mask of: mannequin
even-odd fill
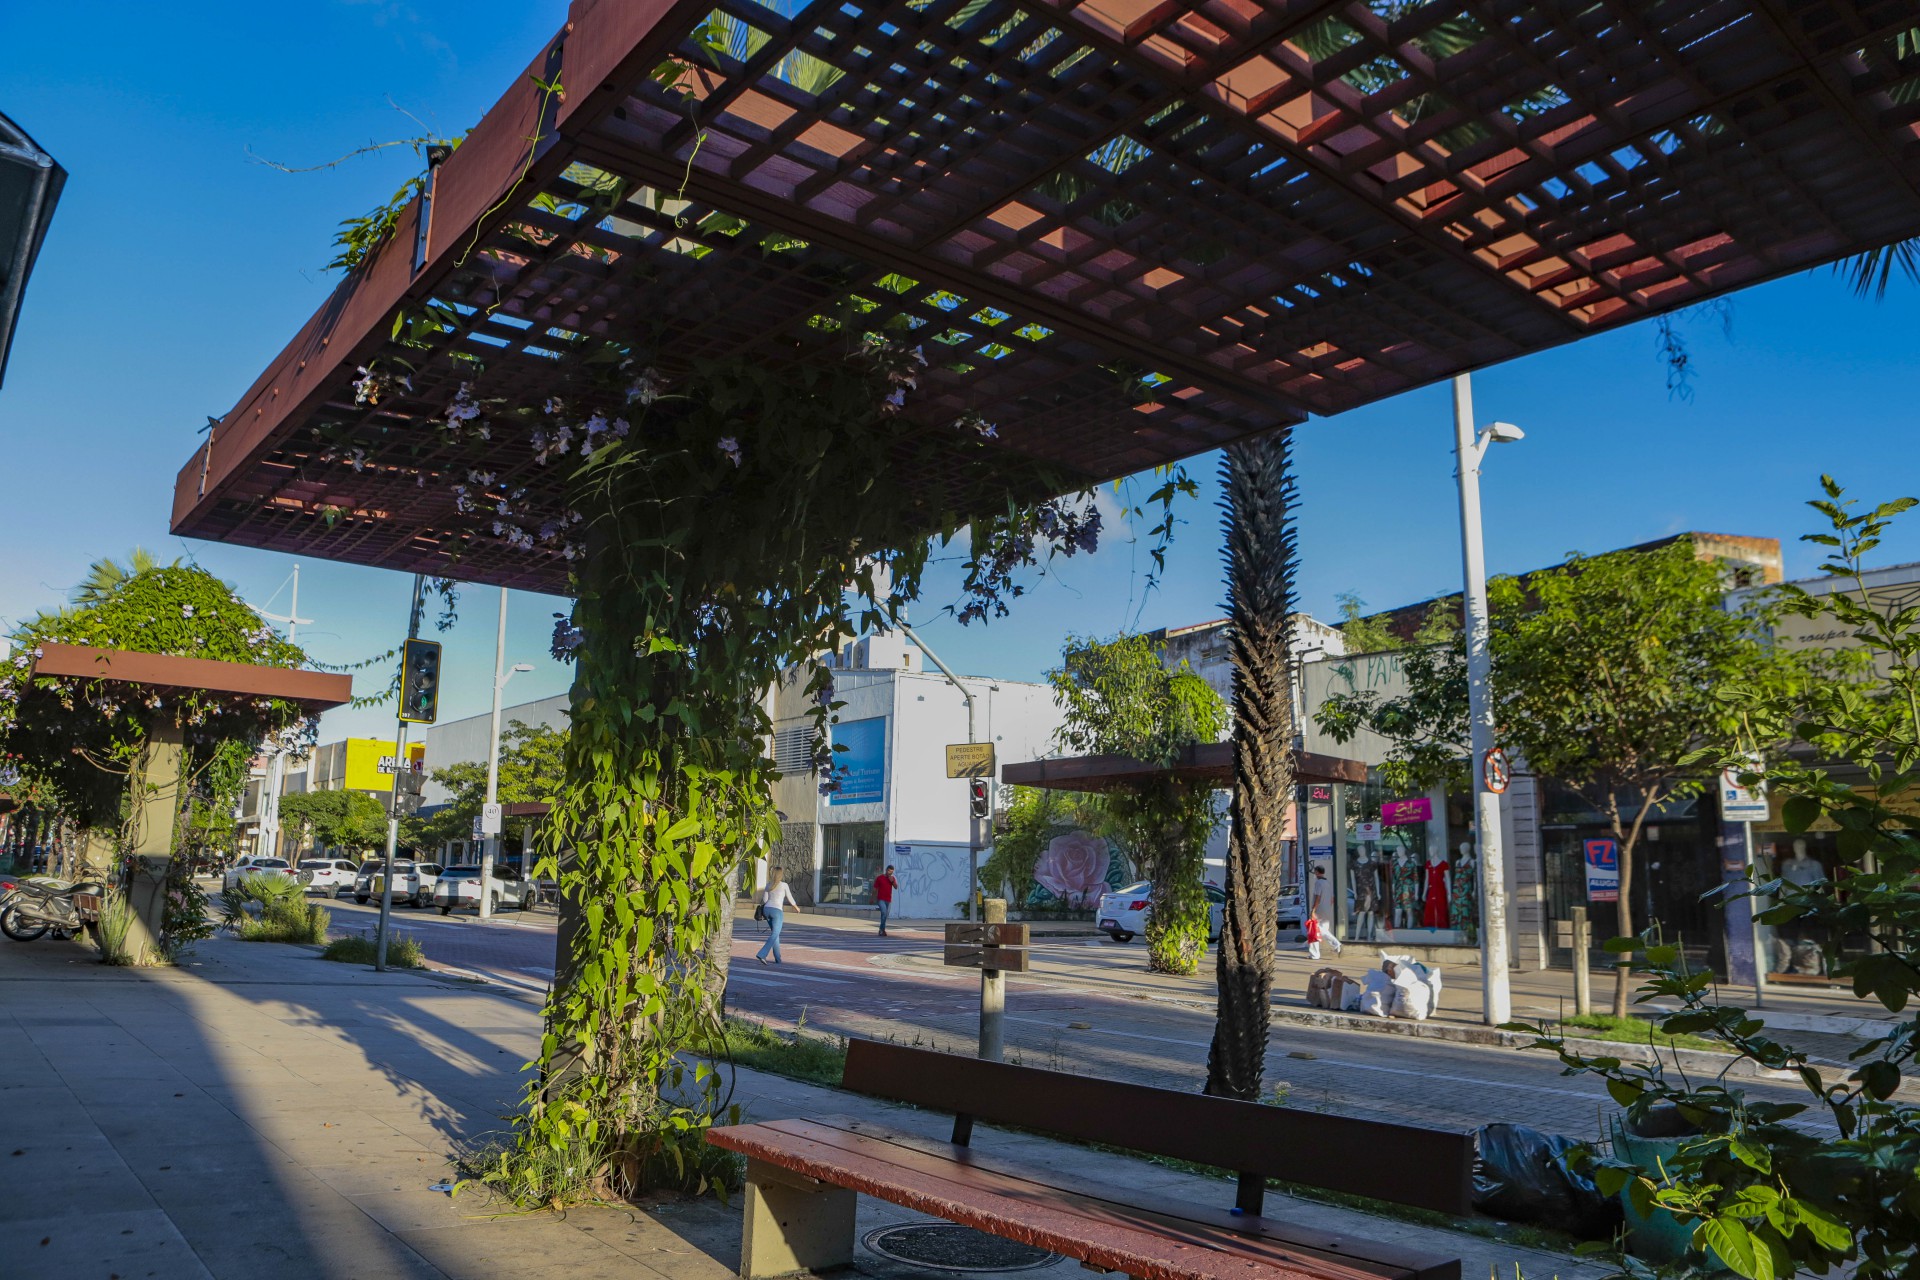
[[[1387,894],[1385,869],[1374,846],[1367,844],[1361,858],[1353,867],[1353,917],[1350,934],[1355,940],[1370,941],[1378,936],[1378,918],[1385,904]]]
[[[1447,928],[1449,920],[1449,906],[1447,880],[1449,867],[1444,852],[1436,850],[1425,869],[1426,886],[1420,923],[1420,927],[1434,929]]]
[[[1450,883],[1449,928],[1470,935],[1476,930],[1478,913],[1477,866],[1471,841],[1462,841],[1458,846]]]
[[[1403,847],[1393,856],[1391,868],[1393,928],[1412,928],[1418,919],[1419,869],[1412,849]]]
[[[1800,887],[1805,887],[1826,879],[1826,873],[1820,862],[1809,855],[1807,841],[1803,838],[1796,838],[1792,843],[1793,855],[1781,863],[1778,869],[1779,876],[1787,882]]]

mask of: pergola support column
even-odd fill
[[[179,724],[169,721],[154,724],[133,781],[134,839],[129,862],[128,900],[132,915],[126,946],[134,964],[152,964],[163,958],[160,942],[182,777],[183,733]]]

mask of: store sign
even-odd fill
[[[1356,839],[1360,842],[1379,842],[1382,837],[1383,824],[1379,822],[1361,822],[1356,825]]]
[[[1432,817],[1432,802],[1430,797],[1418,797],[1409,799],[1384,801],[1382,805],[1382,826],[1409,825],[1430,822]]]
[[[875,718],[835,724],[831,730],[832,744],[836,748],[833,758],[838,788],[830,794],[829,803],[834,806],[884,802],[887,717]]]
[[[1333,798],[1333,790],[1330,784],[1313,784],[1308,787],[1308,800],[1312,803],[1330,803]]]
[[[1619,881],[1620,875],[1617,842],[1610,838],[1597,838],[1584,841],[1588,902],[1595,903],[1619,901]]]
[[[1740,776],[1743,772],[1758,771],[1758,764],[1724,770],[1721,776],[1719,794],[1722,820],[1728,822],[1764,822],[1770,817],[1770,803],[1766,782],[1763,777],[1755,788],[1750,789],[1740,785]]]

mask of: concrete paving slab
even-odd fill
[[[119,1151],[96,1132],[83,1129],[69,1134],[64,1142],[35,1145],[10,1135],[5,1141],[16,1144],[0,1149],[0,1223],[57,1217],[83,1205],[105,1212],[151,1210],[156,1202]],[[0,1231],[0,1237],[13,1235],[12,1227]]]
[[[76,1280],[80,1278],[118,1276],[143,1280],[212,1280],[212,1275],[164,1213],[157,1209],[120,1211],[92,1210],[41,1219],[16,1220],[8,1223],[5,1273],[9,1280]]]

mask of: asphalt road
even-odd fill
[[[1545,1054],[1279,1022],[1269,1043],[1268,1080],[1295,1107],[1456,1129],[1507,1120],[1578,1138],[1595,1137],[1613,1104],[1597,1081],[1562,1075],[1557,1061]],[[728,996],[730,1012],[823,1034],[862,1035],[970,1052],[978,1032],[978,974],[928,966],[941,944],[933,930],[899,931],[891,938],[835,927],[792,923],[783,931],[784,964],[762,966],[753,958],[764,928],[743,920],[736,936]],[[1034,944],[1052,958],[1042,973],[1008,978],[1006,1042],[1010,1061],[1185,1089],[1203,1081],[1213,1013],[1202,1000],[1164,997],[1140,979],[1145,949],[1067,938]],[[553,977],[554,918],[548,911],[508,912],[484,924],[468,913],[444,919],[437,911],[395,907],[395,930],[419,941],[429,959],[540,996]],[[378,904],[361,907],[344,898],[334,904],[336,931],[372,930]],[[1760,1096],[1794,1100],[1794,1086],[1747,1079],[1739,1083]]]

